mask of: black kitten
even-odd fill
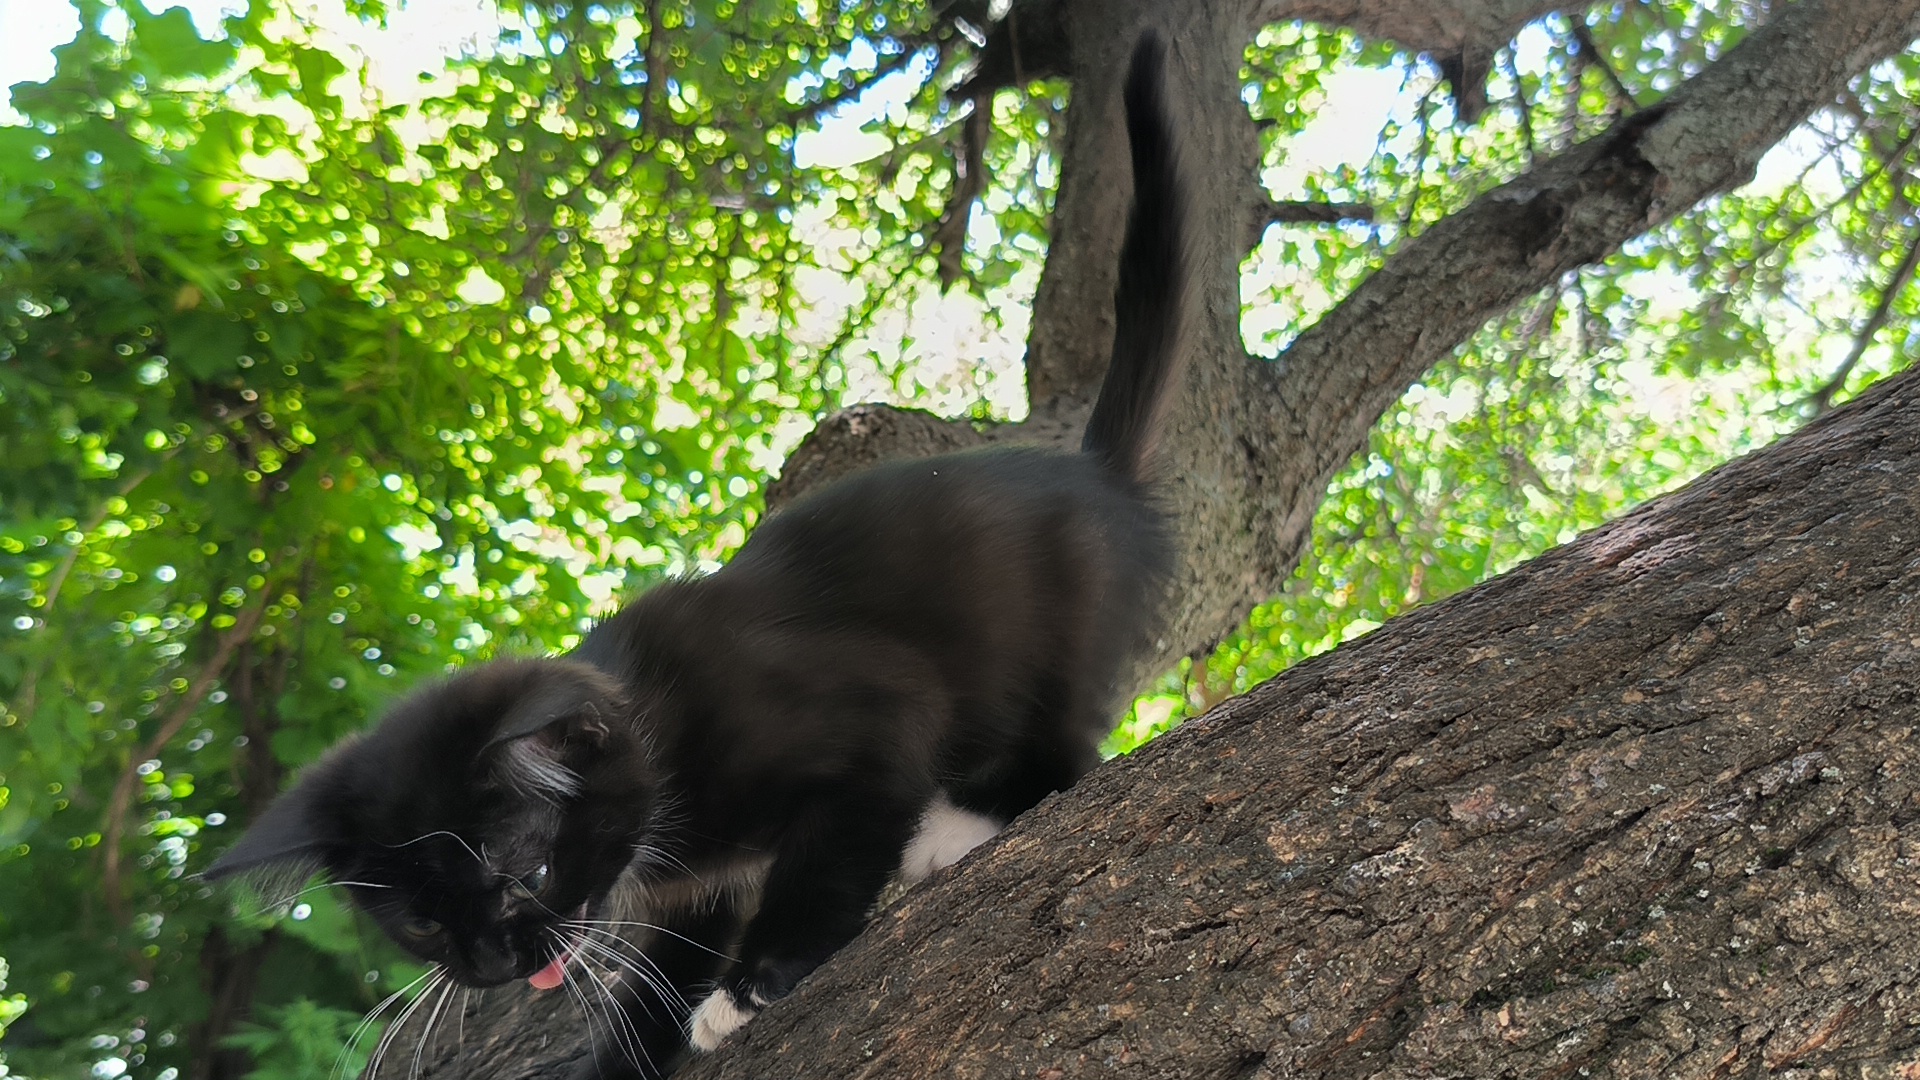
[[[854,937],[890,876],[913,880],[947,864],[1092,766],[1116,710],[1122,664],[1146,641],[1172,557],[1169,527],[1148,496],[1143,469],[1176,375],[1183,271],[1180,192],[1161,92],[1162,47],[1149,37],[1135,53],[1125,93],[1136,195],[1121,256],[1113,360],[1078,455],[1002,448],[884,465],[845,479],[769,518],[727,567],[708,577],[659,586],[595,629],[568,658],[490,662],[414,693],[367,735],[344,742],[311,768],[208,873],[324,870],[400,944],[462,985],[489,986],[524,978],[542,990],[567,985],[603,1022],[589,1076],[657,1075],[687,1043],[708,1050]],[[642,954],[617,934],[631,924],[654,930]]]

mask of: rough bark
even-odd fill
[[[823,419],[816,436],[799,446],[785,462],[780,476],[769,485],[766,498],[771,505],[782,505],[796,494],[832,479],[875,464],[890,457],[928,457],[969,448],[987,441],[974,427],[944,420],[919,410],[898,409],[880,405],[856,405]]]
[[[1220,229],[1196,238],[1197,299],[1187,400],[1176,421],[1165,471],[1169,501],[1182,524],[1186,559],[1177,589],[1178,607],[1160,653],[1144,661],[1137,674],[1147,678],[1181,655],[1203,651],[1234,627],[1252,605],[1279,591],[1305,543],[1312,514],[1331,474],[1364,445],[1371,423],[1419,376],[1487,321],[1576,267],[1605,257],[1630,238],[1749,178],[1760,157],[1795,125],[1836,98],[1850,77],[1920,36],[1920,0],[1806,0],[1788,7],[1659,105],[1626,117],[1611,131],[1530,170],[1399,248],[1386,265],[1273,362],[1247,356],[1239,334],[1240,229]],[[1100,375],[1111,335],[1112,268],[1129,187],[1112,78],[1077,78],[1048,261],[1036,301],[1027,367],[1037,425],[1051,439],[1081,415]],[[1076,72],[1116,73],[1139,27],[1157,19],[1171,27],[1175,90],[1192,180],[1193,221],[1244,222],[1268,199],[1254,181],[1257,144],[1239,95],[1239,55],[1267,9],[1258,4],[1150,4],[1105,0],[1064,10]],[[830,426],[805,451],[818,462],[837,462],[848,448]],[[883,436],[851,440],[862,460],[895,452]],[[1021,442],[1027,426],[1015,425],[985,437]]]
[[[822,1077],[1738,1077],[1910,1077],[1920,1073],[1920,444],[1920,375],[1907,375],[1801,431],[1494,581],[1412,614],[1289,672],[1093,774],[879,916],[867,933],[747,1027],[738,1041],[688,1068],[687,1079]],[[550,1077],[580,1052],[581,1026],[557,994],[523,1007],[512,989],[468,1019],[467,1055],[493,1077]]]

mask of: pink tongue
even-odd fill
[[[529,977],[528,981],[533,988],[543,991],[551,990],[560,986],[564,980],[564,966],[570,958],[570,953],[563,953],[548,965]]]

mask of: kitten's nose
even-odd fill
[[[468,959],[476,979],[488,984],[501,984],[511,981],[520,974],[517,954],[506,944],[497,944],[477,940],[469,951]]]

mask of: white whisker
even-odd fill
[[[453,980],[443,980],[443,987],[439,998],[429,1014],[420,1036],[417,1041],[409,1073],[409,1080],[413,1080],[419,1073],[423,1052],[427,1051],[431,1044],[434,1031],[454,987]]]
[[[664,848],[643,843],[634,850],[636,858],[656,861],[674,867],[687,877],[694,877],[698,876],[685,862]]]
[[[358,1043],[382,1013],[398,999],[433,973],[430,969],[399,989],[390,994],[365,1015],[353,1031],[338,1057],[330,1075],[334,1077],[341,1075],[347,1060]]]
[[[609,1030],[616,1046],[630,1063],[638,1067],[643,1059],[649,1071],[653,1071],[653,1062],[632,1019],[620,1005],[613,993],[599,977],[590,979],[606,1002],[609,1015],[618,1019],[627,1036],[627,1040],[622,1040],[609,1022]],[[592,966],[582,957],[583,963],[592,972]]]
[[[370,888],[383,889],[394,888],[392,886],[368,882],[344,880],[334,881],[330,880],[316,883],[298,890],[281,898],[268,902],[253,912],[240,916],[247,919],[256,918],[272,910],[286,908],[300,897],[312,892],[325,889],[337,885],[350,885]]]
[[[582,1018],[588,1029],[590,1039],[594,1038],[594,1010],[592,1004],[578,985],[573,975],[568,969],[567,965],[563,964],[560,970],[562,977],[562,983],[580,1010]],[[562,955],[566,955],[566,941],[556,931],[549,931],[560,943],[563,951]],[[609,1021],[608,1028],[610,1038],[613,1031]]]
[[[407,1003],[387,1028],[383,1029],[372,1054],[365,1075],[372,1077],[377,1071],[381,1050],[393,1033],[398,1023],[402,1021],[419,999],[418,995]],[[430,969],[387,998],[379,1007],[375,1014],[383,1010],[397,998],[411,991],[423,981],[428,981],[428,986],[421,991],[422,995],[433,986],[431,980],[437,973],[437,969]],[[374,1017],[369,1015],[368,1022],[372,1021]],[[361,1036],[356,1034],[355,1041]]]
[[[444,967],[435,967],[426,987],[401,1012],[383,1034],[376,1046],[373,1057],[365,1075],[371,1080],[377,1075],[386,1053],[405,1024],[439,984],[449,974]]]
[[[630,971],[658,996],[662,999],[662,1003],[670,1008],[677,994],[673,992],[666,977],[650,959],[636,950],[636,959],[648,967],[643,970],[634,960],[599,942],[584,938],[574,938],[577,948],[590,951]],[[635,998],[654,1020],[659,1019],[641,998]]]
[[[623,939],[616,939],[617,943],[632,951],[630,956],[597,941],[581,938],[578,942],[582,948],[590,949],[630,972],[648,988],[674,1016],[676,1023],[684,1020],[688,1007],[665,973],[642,951]],[[660,1020],[636,990],[636,999],[654,1020]]]
[[[464,1021],[471,1005],[471,998],[473,991],[471,987],[465,987],[463,991],[458,1020],[458,1030],[456,1050],[459,1055],[464,1056]]]
[[[409,846],[437,836],[445,836],[452,839],[468,852],[482,866],[486,865],[485,859],[470,845],[463,838],[448,830],[436,830],[422,835],[401,844],[393,845],[382,845],[397,849]]]
[[[613,968],[593,965],[591,961],[606,950],[595,950],[597,943],[576,934],[557,931],[552,932],[562,934],[568,954],[572,958],[579,961],[599,978],[619,979],[620,973]],[[643,978],[645,973],[636,971],[635,974]],[[612,958],[617,962],[621,959],[616,956]],[[651,1009],[648,1016],[652,1016]]]
[[[569,920],[564,924],[570,927],[591,930],[609,934],[614,932],[602,929],[603,927],[622,926],[640,927],[670,936],[702,950],[720,959],[735,963],[739,962],[737,958],[718,951],[696,940],[662,926],[645,922],[606,920]]]

